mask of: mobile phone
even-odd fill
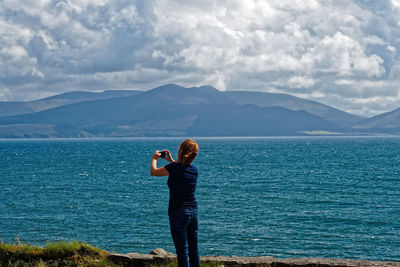
[[[160,153],[161,155],[160,156],[161,158],[165,158],[166,156],[166,152],[165,151],[161,151]]]

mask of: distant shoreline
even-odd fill
[[[384,134],[380,135],[309,135],[287,136],[196,136],[161,136],[157,137],[153,136],[141,137],[73,137],[69,138],[63,137],[23,138],[0,138],[0,141],[32,141],[61,140],[59,141],[66,140],[86,140],[90,141],[101,140],[181,140],[187,138],[192,138],[198,140],[251,140],[274,139],[343,139],[350,138],[348,139],[363,138],[400,138],[400,135],[393,135]]]

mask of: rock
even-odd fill
[[[150,253],[150,255],[154,255],[164,257],[174,257],[176,256],[172,253],[168,252],[165,250],[161,248],[157,248],[153,250]]]
[[[202,263],[209,263],[221,266],[260,266],[287,267],[378,267],[400,267],[400,262],[377,261],[359,260],[334,259],[320,258],[287,258],[283,259],[270,256],[252,257],[226,256],[201,256],[200,258]],[[123,266],[134,266],[143,267],[156,266],[166,264],[176,260],[176,256],[175,255],[160,248],[158,248],[151,251],[150,254],[131,253],[125,254],[109,254],[108,259]]]
[[[127,254],[111,254],[109,255],[108,255],[107,259],[117,264],[124,266],[129,266],[132,260],[132,258]]]
[[[145,267],[166,264],[176,259],[175,255],[160,248],[150,251],[150,254],[131,253],[123,254],[110,254],[108,257],[109,260],[115,263],[120,265],[129,267],[130,266],[141,267]]]
[[[154,257],[153,255],[147,254],[133,253],[129,253],[125,255],[129,256],[131,259],[136,259],[140,260],[149,261],[153,259]]]

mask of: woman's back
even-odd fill
[[[195,193],[197,181],[198,173],[197,168],[191,164],[189,165],[183,165],[179,163],[174,162],[167,165],[165,167],[168,171],[169,175],[167,183],[170,191],[169,206],[169,214],[180,207],[185,206],[197,207],[197,203],[195,197]]]

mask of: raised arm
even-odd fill
[[[166,168],[165,167],[157,168],[157,162],[161,155],[159,151],[157,151],[153,154],[150,170],[150,175],[153,176],[168,176],[169,174]]]

